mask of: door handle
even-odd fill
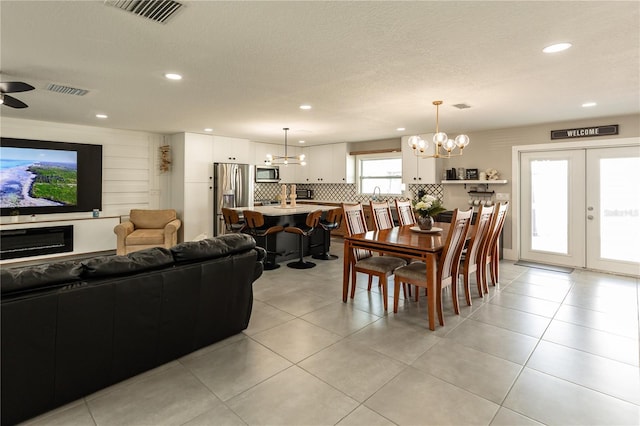
[[[592,220],[594,219],[594,216],[593,215],[589,215],[588,214],[587,219]]]
[[[594,209],[594,208],[590,206],[586,209],[589,211],[593,211]]]

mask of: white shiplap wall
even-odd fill
[[[2,117],[0,121],[0,135],[7,137],[103,145],[103,185],[102,216],[127,216],[132,208],[154,209],[160,208],[161,180],[159,169],[159,146],[164,144],[165,137],[160,134],[58,123],[10,118]],[[54,215],[59,218],[66,215]]]

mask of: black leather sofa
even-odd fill
[[[180,243],[170,249],[152,248],[121,256],[104,256],[81,261],[60,261],[28,267],[1,269],[1,425],[15,424],[240,332],[248,326],[253,303],[252,283],[262,275],[264,250],[256,246],[252,237],[244,234],[233,234],[195,242]]]

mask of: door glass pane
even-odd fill
[[[568,219],[569,215],[568,190],[568,160],[533,160],[531,165],[531,250],[568,254]]]
[[[640,241],[640,191],[638,191],[638,182],[640,182],[640,157],[632,157],[630,158],[612,158],[600,160],[600,234],[601,240],[600,257],[606,259],[640,262],[640,250],[638,250],[638,241]]]

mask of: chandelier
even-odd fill
[[[284,141],[285,143],[284,156],[276,156],[269,154],[266,155],[265,165],[287,165],[291,164],[305,166],[306,164],[305,158],[305,154],[301,154],[297,156],[291,157],[288,154],[287,137],[287,133],[290,128],[283,128],[285,135]]]
[[[470,140],[468,136],[463,134],[459,135],[455,139],[449,139],[446,133],[439,131],[439,107],[444,101],[433,101],[433,103],[436,107],[436,132],[433,137],[433,142],[435,145],[434,154],[427,155],[425,152],[428,147],[428,142],[427,142],[419,136],[411,136],[408,140],[408,145],[412,148],[415,155],[421,158],[449,158],[453,156],[461,156],[463,153],[463,149],[469,144]],[[457,147],[461,151],[457,154],[452,154],[452,151]]]

